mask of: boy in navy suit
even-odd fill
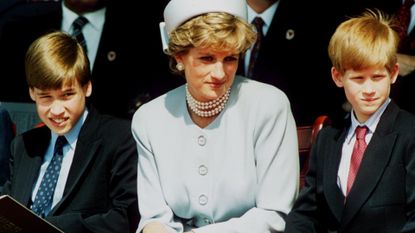
[[[399,108],[389,97],[391,86],[396,80],[399,72],[399,65],[397,61],[398,36],[390,26],[391,20],[380,12],[368,10],[360,16],[348,20],[339,25],[329,44],[329,55],[333,65],[331,72],[333,80],[337,86],[344,89],[346,96],[352,107],[350,117],[346,119],[346,126],[341,128],[333,127],[324,128],[319,134],[311,154],[310,168],[307,175],[305,186],[287,218],[286,233],[328,232],[359,233],[380,232],[384,233],[415,232],[415,116]]]
[[[130,220],[130,216],[138,216],[136,188],[137,152],[130,128],[130,122],[99,114],[95,109],[86,106],[86,98],[91,95],[92,89],[89,62],[81,46],[73,37],[61,32],[54,32],[38,38],[30,47],[26,56],[26,73],[30,96],[35,101],[38,114],[45,126],[33,129],[16,137],[12,144],[11,177],[4,187],[4,193],[9,195],[67,233],[94,232],[130,232],[135,229],[138,219]],[[49,168],[53,166],[58,168],[54,171]]]

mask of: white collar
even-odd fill
[[[276,2],[266,9],[266,10],[259,14],[256,12],[248,5],[248,22],[251,23],[255,17],[261,17],[265,24],[265,25],[269,27],[275,14],[280,1],[276,1]]]
[[[388,105],[391,101],[391,100],[392,99],[388,98],[375,113],[371,116],[369,118],[366,122],[362,123],[359,122],[356,118],[352,109],[351,114],[351,125],[349,131],[348,136],[345,140],[350,143],[350,141],[354,136],[355,132],[354,134],[355,129],[359,126],[365,126],[369,129],[368,133],[374,133],[375,130],[378,124],[383,113]]]
[[[102,31],[103,26],[105,22],[106,7],[103,8],[96,11],[90,12],[83,14],[84,17],[88,19],[88,24],[92,26],[95,30]],[[64,1],[62,1],[62,24],[61,29],[66,32],[70,32],[72,25],[73,22],[79,15],[71,10],[65,6]]]

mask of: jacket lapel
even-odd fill
[[[329,206],[336,219],[340,222],[341,220],[344,204],[344,197],[342,193],[337,184],[337,175],[340,162],[343,143],[345,139],[346,133],[345,129],[341,134],[329,139],[331,142],[327,143],[322,151],[326,151],[324,162],[323,186],[325,195]]]
[[[27,153],[28,156],[21,156],[21,160],[19,163],[22,168],[20,171],[25,171],[16,173],[16,178],[13,182],[19,186],[25,188],[13,188],[12,194],[18,201],[22,203],[27,207],[31,201],[31,197],[34,186],[39,174],[39,169],[42,164],[44,155],[45,155],[50,139],[50,130],[45,126],[40,128],[22,135],[23,139],[24,148],[20,148],[17,150],[22,150],[24,151],[15,153]]]
[[[383,114],[380,120],[372,138],[366,149],[362,162],[354,183],[346,201],[342,222],[344,226],[350,222],[353,217],[359,210],[365,202],[369,199],[370,195],[383,175],[385,168],[390,160],[397,135],[397,133],[393,131],[393,125],[400,109],[392,101]]]
[[[26,206],[29,206],[30,201],[31,203],[31,198],[32,190],[34,186],[39,173],[40,166],[42,165],[42,161],[43,155],[38,155],[40,156],[30,157],[26,157],[22,160],[22,164],[26,164],[24,166],[24,174],[26,177],[26,179],[19,179],[18,184],[25,188],[19,189],[15,189],[16,192],[14,196],[15,198]]]
[[[81,129],[76,146],[73,161],[69,172],[62,199],[51,211],[50,215],[52,215],[59,210],[62,205],[64,204],[73,193],[77,186],[84,177],[93,160],[97,153],[95,152],[98,150],[101,140],[98,133],[99,128],[100,120],[94,109],[90,109],[88,116],[84,124]]]

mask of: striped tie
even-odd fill
[[[73,31],[72,36],[74,36],[84,49],[85,52],[87,52],[86,40],[82,32],[82,28],[88,23],[88,19],[82,16],[80,16],[72,23]]]
[[[257,31],[257,39],[251,51],[250,59],[249,62],[247,78],[253,78],[253,74],[254,68],[258,55],[261,44],[262,41],[264,36],[262,27],[263,29],[264,22],[261,17],[256,17],[252,22],[252,23],[255,27]]]

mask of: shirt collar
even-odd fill
[[[85,110],[80,118],[73,128],[66,134],[64,135],[68,143],[71,147],[71,149],[74,149],[81,129],[86,119],[88,114],[88,110],[86,108]],[[54,145],[59,135],[55,134],[57,133],[52,132],[51,139]]]
[[[365,126],[369,129],[368,132],[373,134],[378,124],[383,113],[388,105],[391,101],[391,100],[392,99],[388,98],[375,113],[371,116],[369,118],[366,122],[362,123],[359,122],[356,118],[354,114],[354,112],[352,109],[351,116],[351,126],[349,130],[349,133],[346,139],[347,142],[350,143],[350,140],[354,137],[355,133],[354,134],[355,130],[358,126]]]
[[[254,18],[257,17],[257,16],[262,18],[265,24],[265,25],[269,27],[271,23],[280,1],[277,1],[269,7],[263,12],[260,14],[259,14],[256,12],[248,5],[248,22],[251,23]]]
[[[88,24],[92,26],[95,29],[101,31],[103,27],[105,20],[106,9],[105,7],[103,8],[93,12],[88,12],[82,15],[88,19]],[[64,1],[62,1],[62,24],[61,29],[66,32],[70,32],[72,25],[73,22],[79,15],[71,10],[65,6]]]

